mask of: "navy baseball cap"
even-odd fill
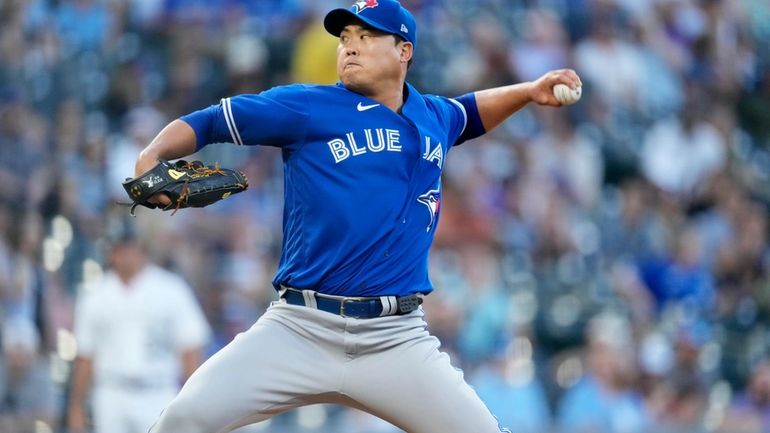
[[[324,19],[324,26],[329,33],[335,36],[339,36],[344,26],[350,24],[351,20],[359,20],[374,28],[390,34],[398,35],[416,46],[417,33],[416,22],[412,14],[396,0],[361,0],[354,3],[349,9],[341,8],[330,11]]]

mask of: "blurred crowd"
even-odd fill
[[[431,256],[431,276],[436,288],[424,305],[431,329],[493,412],[514,432],[689,432],[757,433],[770,431],[770,294],[768,209],[770,194],[770,3],[762,0],[402,0],[417,15],[420,42],[408,80],[424,93],[457,96],[467,91],[535,79],[548,70],[571,66],[583,77],[583,100],[565,109],[527,107],[492,133],[453,149],[447,160],[439,231]],[[4,361],[0,367],[0,432],[63,432],[71,363],[78,351],[73,335],[74,305],[82,288],[106,272],[105,244],[112,224],[127,218],[122,180],[132,175],[136,155],[167,122],[230,95],[256,92],[290,82],[333,83],[336,40],[322,30],[322,15],[345,0],[0,0],[0,342]],[[153,260],[183,277],[194,289],[215,334],[206,352],[210,355],[255,321],[276,295],[270,285],[281,245],[282,168],[279,150],[215,144],[194,157],[242,169],[250,180],[250,190],[207,209],[165,213],[140,209],[132,220]],[[302,432],[394,432],[393,427],[353,410],[322,406],[293,411],[247,431]]]

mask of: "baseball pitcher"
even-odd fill
[[[138,157],[134,175],[141,176],[162,161],[188,156],[211,142],[231,142],[237,145],[267,145],[281,148],[284,164],[285,194],[282,255],[273,283],[279,297],[260,319],[199,368],[156,422],[152,433],[221,433],[265,419],[299,406],[333,402],[367,411],[411,433],[489,433],[502,431],[494,417],[440,349],[440,342],[428,332],[420,303],[433,290],[428,274],[428,254],[441,213],[441,174],[451,149],[492,129],[530,102],[559,107],[552,88],[559,83],[576,90],[581,84],[576,72],[567,69],[549,72],[536,81],[483,90],[453,98],[424,95],[405,81],[417,41],[417,25],[411,13],[394,0],[367,0],[327,13],[323,25],[338,39],[337,70],[340,80],[336,85],[293,85],[276,87],[259,94],[241,95],[222,99],[221,103],[181,117],[166,126]],[[174,204],[164,194],[154,194],[148,201],[165,209]]]

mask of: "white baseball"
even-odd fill
[[[553,88],[554,95],[558,101],[564,105],[569,105],[573,104],[578,101],[581,97],[582,93],[582,87],[578,86],[573,90],[568,86],[564,84],[556,84]]]

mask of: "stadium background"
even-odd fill
[[[768,216],[770,163],[770,3],[765,0],[403,0],[417,16],[421,38],[409,80],[424,92],[453,96],[476,89],[533,79],[549,69],[570,66],[582,74],[584,98],[570,109],[526,108],[496,131],[453,151],[447,162],[440,228],[430,260],[436,290],[425,305],[432,329],[490,407],[513,432],[770,432],[770,280],[768,276]],[[328,0],[0,0],[0,305],[3,358],[0,386],[0,432],[61,432],[70,363],[77,351],[72,336],[73,305],[80,289],[103,272],[105,235],[128,211],[112,203],[125,198],[119,182],[132,174],[135,155],[169,120],[233,94],[256,92],[288,82],[334,82],[334,40],[319,26],[324,12],[348,2]],[[279,252],[282,197],[280,154],[273,149],[213,145],[197,157],[244,169],[251,181],[250,191],[209,208],[171,215],[145,211],[132,220],[157,262],[183,275],[194,288],[217,335],[207,352],[211,354],[258,317],[275,294],[268,285]],[[274,418],[269,432],[391,432],[392,428],[360,413],[322,405]]]

